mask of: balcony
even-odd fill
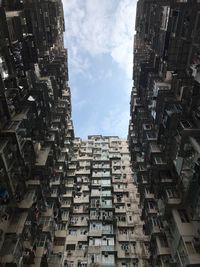
[[[89,203],[89,195],[77,195],[75,196],[73,202],[74,200],[74,204],[87,203],[85,204]]]
[[[67,210],[65,209],[70,209],[72,202],[73,201],[69,200],[62,199],[61,202],[61,209]]]
[[[101,222],[96,223],[95,221],[94,223],[90,223],[89,234],[89,236],[97,237],[97,236],[101,237],[102,235],[102,228],[103,226]]]
[[[162,221],[160,219],[156,217],[157,218],[152,218],[148,220],[149,229],[150,235],[156,235],[161,234],[164,228],[163,229]]]
[[[153,202],[150,202],[150,200],[147,204],[147,209],[145,209],[146,215],[149,216],[156,215],[158,211],[157,205]]]
[[[117,214],[121,214],[126,213],[126,210],[125,205],[121,204],[123,205],[115,204],[115,213]]]
[[[10,234],[15,234],[19,235],[22,234],[24,227],[28,214],[28,212],[22,212],[14,214],[11,220],[10,221],[9,228],[8,226],[7,233]]]
[[[88,216],[83,216],[79,215],[81,216],[77,215],[73,215],[70,220],[70,225],[73,226],[83,227],[84,226],[88,226],[88,222],[89,218]]]
[[[108,253],[104,252],[101,257],[101,266],[104,267],[112,267],[116,266],[115,261],[115,255],[113,254]]]
[[[65,189],[67,190],[63,189],[65,190],[62,192],[61,196],[63,199],[68,198],[72,198],[72,194],[73,190],[67,189],[69,190]]]
[[[67,211],[62,211],[62,215],[61,215],[63,223],[64,222],[68,222],[69,220],[69,212]]]
[[[136,243],[134,242],[121,242],[117,243],[116,247],[117,253],[117,257],[120,259],[126,259],[130,258],[133,259],[137,259],[138,253],[136,247]]]
[[[159,256],[165,255],[169,255],[171,254],[168,243],[165,237],[166,236],[157,236],[156,239],[156,255]]]
[[[125,183],[117,183],[119,184],[114,184],[114,188],[113,188],[115,193],[121,194],[119,193],[127,192],[128,191],[127,186],[127,184]]]
[[[114,247],[114,237],[108,236],[104,236],[100,238],[96,237],[90,237],[89,242],[89,250],[90,248],[91,247],[99,247],[99,249],[103,252],[114,252],[115,248]]]
[[[113,229],[113,225],[111,224],[107,224],[99,222],[93,222],[95,223],[90,223],[90,228],[89,235],[92,236],[112,235],[114,234]]]
[[[127,219],[126,215],[116,215],[117,227],[127,227]]]
[[[31,208],[33,204],[36,200],[36,194],[35,190],[29,190],[25,195],[22,200],[18,203],[18,208],[25,210],[27,210]]]
[[[92,189],[91,192],[91,197],[100,197],[101,196],[101,192],[100,189]]]
[[[56,177],[58,178],[54,178],[50,180],[50,187],[55,186],[59,186],[61,182],[61,181],[60,177]]]
[[[150,192],[150,190],[149,189],[145,189],[145,199],[150,200],[154,200],[155,198],[155,197],[154,193]]]
[[[111,222],[109,221],[113,221],[113,212],[111,211],[97,211],[93,210],[95,211],[90,211],[90,220],[96,220],[100,221],[101,220]]]
[[[138,166],[137,171],[139,175],[141,175],[147,172],[147,168],[145,164],[144,166],[144,163],[139,163]]]
[[[149,184],[148,177],[144,175],[141,175],[141,177],[140,181],[138,181],[141,185],[145,187]],[[139,179],[138,178],[138,180],[139,180]]]
[[[110,172],[108,172],[104,171],[106,172],[101,172],[93,171],[92,176],[93,177],[100,177],[98,178],[105,177],[110,177],[111,173],[110,175]]]
[[[161,156],[153,156],[153,164],[156,169],[162,169],[166,168],[167,163],[165,159]]]
[[[54,254],[63,253],[65,248],[65,242],[66,236],[55,236],[54,239],[53,248],[53,252]],[[66,230],[65,233],[66,235]]]
[[[58,189],[54,188],[54,190],[52,187],[50,194],[48,195],[52,198],[57,198],[59,194],[58,193]]]
[[[182,241],[181,239],[181,243],[180,247],[182,247],[182,254],[180,250],[180,248],[177,252],[177,253],[179,257],[180,263],[181,263],[183,267],[192,266],[196,266],[200,265],[200,254],[195,248],[192,237],[183,237]]]
[[[50,236],[53,236],[54,229],[54,225],[53,218],[49,216],[42,215],[39,220],[39,224],[40,226],[42,231],[44,232],[48,232],[52,235]]]
[[[88,267],[101,267],[99,266],[106,267],[114,267],[116,266],[115,261],[115,255],[106,252],[101,255],[96,251],[89,253],[88,260]]]
[[[113,208],[112,201],[113,200],[107,199],[102,199],[100,205],[101,209],[112,209]]]
[[[112,197],[112,195],[111,190],[102,190],[101,193],[102,197]]]
[[[181,197],[178,191],[174,188],[167,188],[169,189],[165,189],[166,203],[171,206],[176,206],[180,204],[181,204]]]

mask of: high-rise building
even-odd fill
[[[72,152],[72,145],[74,137],[73,126],[71,118],[71,107],[70,90],[68,83],[67,51],[63,45],[64,18],[61,0],[30,0],[22,1],[6,0],[0,2],[0,266],[12,267],[27,266],[63,266],[63,243],[66,237],[66,231],[61,230],[67,225],[67,216],[71,199],[64,196],[68,181],[66,173]]]
[[[134,44],[134,57],[133,76],[134,84],[131,96],[131,116],[129,128],[129,143],[132,163],[140,196],[140,205],[144,222],[144,231],[150,240],[150,257],[149,266],[156,267],[185,266],[200,266],[200,129],[200,68],[200,1],[156,0],[139,0],[137,4],[136,29]]]
[[[79,138],[74,138],[73,124],[71,118],[71,99],[68,81],[67,51],[64,47],[63,40],[64,22],[62,0],[1,0],[0,5],[0,267],[83,267],[148,266],[148,253],[149,239],[143,232],[143,223],[140,218],[139,195],[133,178],[127,141],[116,137],[89,136],[88,141],[83,141]]]
[[[98,135],[88,136],[88,140],[84,141],[76,137],[74,141],[74,155],[71,160],[67,174],[68,180],[68,194],[73,195],[73,204],[71,208],[70,219],[68,225],[66,241],[65,240],[66,248],[67,266],[88,266],[92,267],[103,266],[115,267],[132,266],[148,266],[148,260],[149,256],[148,251],[149,241],[143,232],[143,223],[141,220],[141,211],[138,206],[139,202],[139,195],[136,187],[133,182],[133,176],[130,164],[130,157],[127,140],[116,137],[105,137]]]

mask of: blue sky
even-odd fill
[[[134,26],[135,20],[136,0],[63,0],[65,16],[65,46],[68,50],[69,84],[71,88],[72,98],[72,114],[76,136],[84,138],[92,134],[113,135],[117,135],[121,137],[126,137],[128,132],[129,114],[130,106],[129,106],[132,83],[133,42]]]

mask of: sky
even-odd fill
[[[130,111],[130,96],[132,85],[133,51],[133,39],[135,19],[136,4],[137,0],[63,0],[64,11],[65,15],[65,29],[64,40],[65,46],[68,50],[69,85],[71,89],[72,101],[72,115],[75,131],[75,136],[85,138],[89,135],[95,134],[110,135],[117,135],[121,137],[127,137]]]

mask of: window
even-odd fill
[[[121,248],[123,250],[128,250],[129,248],[129,247],[128,243],[122,243]]]
[[[38,247],[44,247],[46,242],[46,237],[45,236],[41,236],[37,244]]]
[[[66,211],[67,212],[63,211],[62,214],[62,216],[67,217],[68,216],[68,212]]]
[[[65,223],[61,223],[56,226],[58,226],[58,230],[66,230],[66,224]]]
[[[77,230],[73,229],[70,229],[69,231],[69,235],[76,235],[77,234]]]
[[[87,262],[78,262],[78,267],[87,267]]]
[[[160,237],[159,241],[160,239],[160,243],[161,247],[168,247],[168,243],[166,237],[164,236],[162,237]]]
[[[66,246],[66,250],[75,250],[76,245],[74,244],[67,244]]]
[[[57,246],[64,246],[65,242],[65,238],[61,238],[55,237],[54,241],[54,245]]]
[[[150,202],[148,203],[149,209],[154,209],[154,207],[155,207],[153,202]]]

